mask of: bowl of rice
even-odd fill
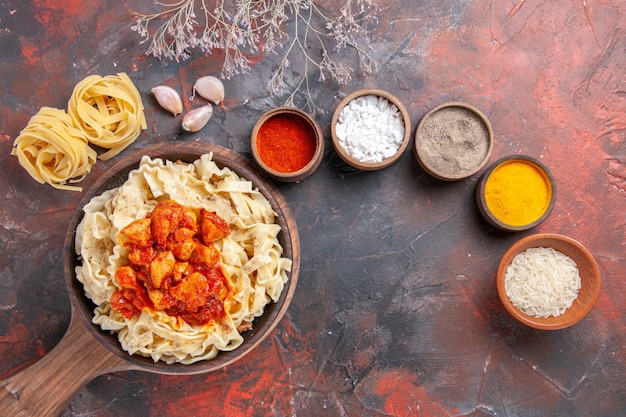
[[[555,234],[533,234],[525,237],[517,241],[506,251],[501,260],[497,272],[497,290],[504,307],[515,319],[532,328],[543,330],[557,330],[571,326],[583,319],[593,308],[599,296],[601,287],[601,273],[593,255],[579,242],[566,236]]]

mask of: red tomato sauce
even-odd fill
[[[129,264],[120,267],[115,274],[115,279],[121,288],[115,291],[110,299],[113,309],[121,312],[124,317],[131,318],[143,311],[151,312],[162,311],[171,316],[176,316],[193,325],[204,325],[213,320],[218,321],[225,317],[224,300],[232,289],[230,281],[220,262],[221,254],[214,243],[232,233],[229,224],[216,213],[201,209],[199,213],[172,200],[166,200],[158,203],[154,210],[144,218],[136,220],[121,230],[119,236],[120,244],[128,249]]]

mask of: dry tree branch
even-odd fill
[[[181,61],[189,58],[195,48],[208,55],[218,48],[225,53],[220,75],[226,79],[250,71],[251,56],[262,52],[276,54],[287,43],[277,71],[267,84],[271,95],[277,95],[288,87],[286,77],[291,62],[301,61],[289,58],[299,54],[305,67],[300,80],[296,81],[286,102],[292,105],[300,90],[304,89],[306,105],[313,113],[322,111],[315,103],[311,88],[310,71],[319,72],[318,81],[330,79],[344,85],[352,79],[353,69],[334,58],[344,48],[354,49],[364,72],[371,72],[373,63],[369,55],[369,25],[375,23],[377,10],[370,0],[346,0],[338,11],[324,11],[311,0],[177,0],[170,3],[155,0],[155,5],[161,9],[153,14],[135,13],[131,29],[137,32],[144,42],[149,42],[146,54],[162,59]],[[293,22],[293,39],[289,40],[288,23]],[[318,56],[312,55],[311,51],[320,51]]]

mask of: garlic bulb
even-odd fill
[[[213,113],[213,108],[211,104],[210,104],[197,108],[185,114],[182,120],[182,127],[185,131],[192,132],[196,132],[202,129],[207,123],[210,119]]]
[[[164,109],[170,112],[175,116],[183,111],[183,107],[181,98],[177,91],[170,87],[161,85],[153,88],[151,90],[157,101]]]
[[[191,98],[192,100],[196,92],[202,97],[212,102],[218,106],[224,98],[224,87],[222,81],[216,77],[212,76],[203,76],[196,81],[193,88],[193,94]]]

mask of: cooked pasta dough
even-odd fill
[[[74,127],[72,120],[63,110],[49,107],[42,107],[31,119],[15,140],[11,154],[17,156],[20,164],[38,183],[47,183],[58,189],[81,191],[82,187],[67,185],[81,180],[91,171],[92,165],[96,162],[97,154],[88,144],[81,131]]]
[[[76,85],[68,103],[68,113],[90,143],[110,150],[98,156],[102,160],[107,160],[119,153],[133,142],[147,126],[144,113],[144,109],[139,92],[128,76],[123,72],[116,75],[109,75],[105,76],[93,75],[87,77]]]
[[[132,171],[123,185],[93,198],[84,208],[84,216],[76,231],[75,249],[83,263],[75,269],[77,278],[83,285],[85,293],[96,305],[93,321],[104,330],[116,332],[122,348],[130,354],[138,354],[168,363],[176,362],[186,364],[214,358],[219,352],[236,349],[244,340],[239,330],[249,329],[255,318],[262,315],[267,304],[277,301],[287,281],[292,261],[284,256],[278,236],[281,228],[275,221],[275,214],[269,202],[251,183],[226,167],[220,168],[212,159],[212,154],[205,154],[190,165],[143,156],[138,168]],[[152,212],[157,203],[166,199],[173,200],[186,207],[213,211],[229,224],[232,233],[214,243],[221,253],[221,265],[228,275],[234,288],[224,301],[225,318],[220,322],[212,321],[205,325],[190,325],[179,317],[170,316],[163,311],[145,309],[131,318],[126,318],[112,307],[110,300],[113,293],[121,287],[114,277],[118,268],[128,264],[128,249],[119,243],[119,232],[126,226]]]

